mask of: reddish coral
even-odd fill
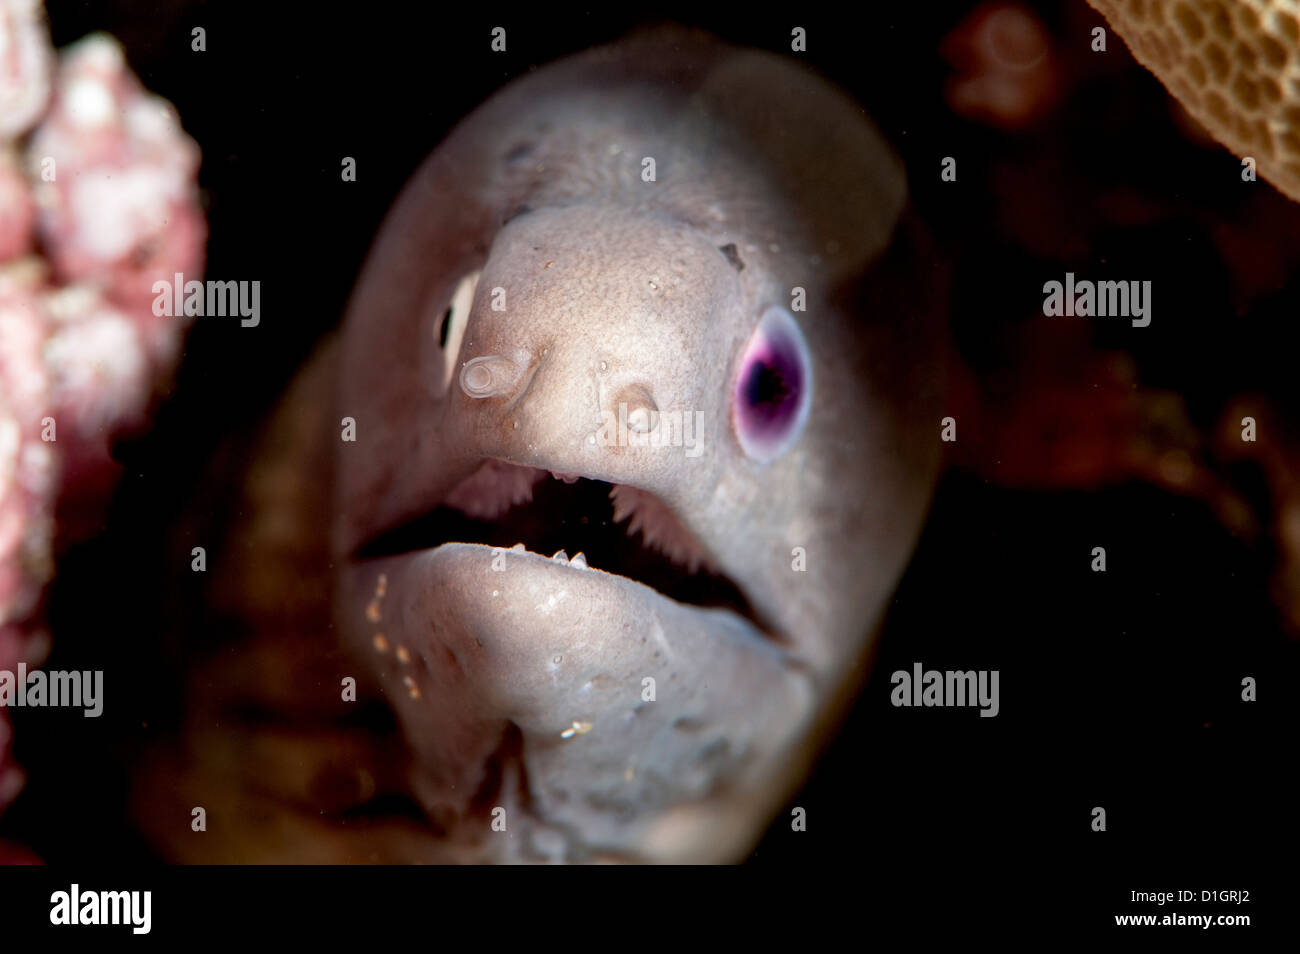
[[[945,38],[940,51],[959,73],[948,84],[947,97],[953,112],[1009,129],[1024,126],[1041,116],[1053,102],[1060,88],[1060,82],[1049,35],[1038,17],[1022,5],[1009,3],[991,3],[976,9]]]

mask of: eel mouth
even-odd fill
[[[655,495],[636,486],[545,470],[490,457],[425,514],[375,536],[360,546],[353,558],[366,561],[432,550],[447,544],[479,545],[495,550],[549,557],[556,563],[625,578],[684,606],[729,612],[743,620],[763,638],[784,646],[787,641],[753,605],[741,586],[719,569],[715,560],[670,507]]]

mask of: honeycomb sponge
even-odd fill
[[[1255,158],[1258,173],[1292,199],[1300,202],[1300,0],[1089,0],[1126,42],[1137,60],[1153,72],[1199,122],[1238,156]]]

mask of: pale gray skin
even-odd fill
[[[351,301],[342,341],[338,415],[356,420],[356,442],[339,442],[335,515],[336,625],[371,665],[413,748],[416,798],[447,835],[432,860],[715,861],[742,858],[802,777],[828,724],[862,674],[862,662],[918,535],[937,472],[942,354],[928,290],[881,265],[907,216],[903,166],[854,102],[788,57],[734,48],[675,29],[649,33],[551,65],[507,87],[461,123],[420,168],[386,220]],[[511,551],[498,573],[489,547],[461,544],[368,562],[350,557],[367,539],[431,510],[487,457],[639,487],[662,499],[774,628],[764,635],[732,612],[684,606],[626,578]],[[790,306],[793,286],[806,289],[807,310],[793,313],[813,354],[814,398],[805,430],[786,454],[766,464],[749,459],[735,436],[730,408],[741,352],[768,305]],[[605,412],[638,387],[664,411],[704,412],[703,453],[592,444]],[[449,377],[437,344],[440,322],[460,279],[482,269],[465,336]],[[504,395],[471,399],[456,378],[465,361],[489,355],[512,355],[522,374]],[[505,771],[489,805],[473,800],[492,764]],[[794,547],[806,548],[806,572],[792,570]],[[490,289],[505,289],[506,310],[492,310]],[[643,157],[655,158],[656,182],[643,181]],[[505,832],[491,829],[494,807],[504,808]],[[645,678],[655,679],[656,701],[643,701]],[[742,270],[718,249],[734,243]]]

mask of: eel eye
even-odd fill
[[[440,397],[459,373],[458,358],[480,275],[478,270],[466,275],[460,280],[449,299],[444,312],[436,318],[429,333],[432,337],[433,349],[437,354],[435,364],[439,371],[433,388]]]
[[[747,456],[759,461],[770,461],[782,455],[796,441],[804,426],[811,406],[812,378],[810,354],[800,328],[787,310],[772,305],[766,310],[743,351],[732,401],[732,422],[738,439]]]

